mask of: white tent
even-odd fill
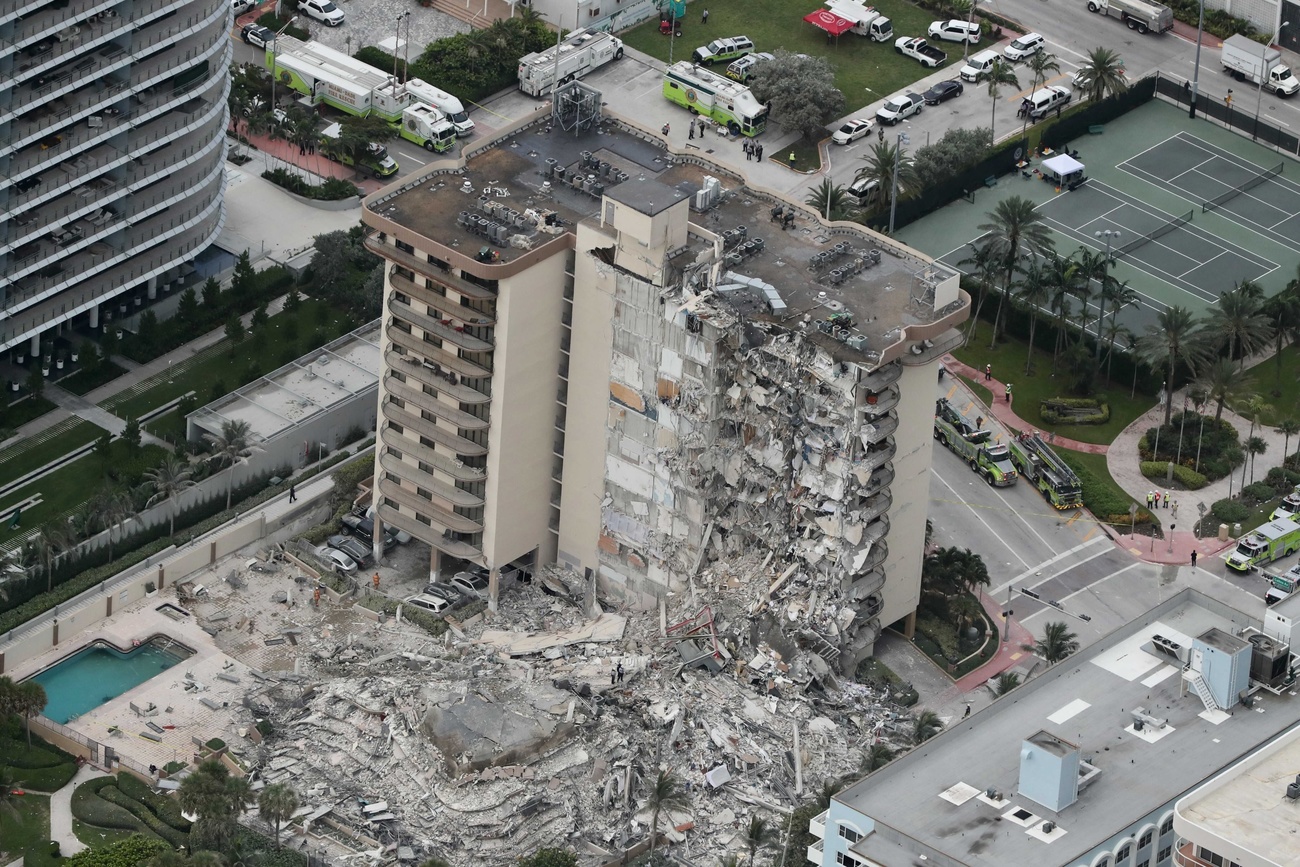
[[[1079,180],[1084,177],[1085,166],[1068,154],[1059,154],[1044,160],[1041,164],[1041,171],[1045,177],[1056,180],[1063,185]]]

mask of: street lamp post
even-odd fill
[[[1203,34],[1204,10],[1204,0],[1200,0],[1198,11],[1198,21],[1194,68],[1189,105],[1189,119],[1195,118],[1198,93],[1201,45]]]
[[[973,19],[973,14],[977,4],[977,0],[970,0],[967,23],[968,25],[968,31]],[[966,61],[968,57],[969,43],[970,45],[969,39],[963,39],[963,61]]]
[[[1261,47],[1261,62],[1257,92],[1257,104],[1252,134],[1252,140],[1257,139],[1259,119],[1262,106],[1262,94],[1265,78],[1268,73],[1267,66],[1267,53],[1272,44],[1276,42],[1282,28],[1289,26],[1289,22],[1281,22],[1269,43]]]
[[[1110,266],[1112,262],[1112,241],[1120,237],[1122,232],[1116,229],[1097,230],[1094,234],[1096,238],[1105,240],[1106,248],[1101,290],[1103,294],[1101,302],[1104,306],[1104,294]],[[1099,314],[1098,335],[1094,360],[1099,363],[1102,340],[1102,323]]]
[[[270,43],[271,47],[271,75],[272,79],[271,92],[271,103],[270,108],[273,113],[277,107],[275,92],[277,75],[275,66],[276,60],[276,45],[279,37],[296,21],[298,16],[292,16],[284,25],[273,37]]]
[[[902,146],[911,143],[907,133],[901,132],[897,134],[896,149],[892,180],[889,234],[892,238],[894,233],[899,169]]]

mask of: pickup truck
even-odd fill
[[[929,45],[924,38],[901,37],[895,41],[895,48],[897,52],[916,60],[926,67],[931,68],[937,67],[945,62],[947,58],[946,53],[939,49]]]

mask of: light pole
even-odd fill
[[[911,143],[907,133],[901,132],[897,134],[896,149],[892,180],[889,234],[892,238],[894,233],[897,195],[898,191],[898,177],[902,146]]]
[[[1109,274],[1109,268],[1112,262],[1112,243],[1114,239],[1118,239],[1122,234],[1121,230],[1108,229],[1095,231],[1094,237],[1105,240],[1106,248],[1101,287],[1101,306],[1102,313],[1099,314],[1098,335],[1094,360],[1099,363],[1102,342],[1101,338],[1102,322],[1100,318],[1104,318],[1104,307],[1106,286]]]
[[[279,37],[296,21],[298,16],[292,16],[284,25],[273,37],[270,43],[271,49],[271,75],[272,79],[271,92],[271,103],[270,108],[273,113],[277,106],[275,92],[276,81],[277,75],[275,66],[276,58],[276,45]]]
[[[970,0],[967,23],[968,25],[968,31],[973,19],[973,14],[977,4],[977,0]],[[963,39],[963,61],[966,61],[970,44],[969,39]]]
[[[1268,73],[1267,64],[1267,54],[1272,45],[1277,39],[1282,28],[1289,26],[1289,22],[1281,22],[1269,43],[1261,48],[1261,64],[1259,74],[1259,82],[1257,90],[1257,104],[1252,134],[1252,139],[1257,140],[1259,119],[1262,105],[1262,94],[1265,78]]]
[[[1189,118],[1194,120],[1196,112],[1196,105],[1198,93],[1201,45],[1203,34],[1204,10],[1204,0],[1200,0],[1198,11],[1198,21],[1194,68],[1189,107]]]

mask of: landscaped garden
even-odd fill
[[[953,547],[936,549],[927,555],[923,563],[921,597],[917,610],[915,644],[954,679],[978,668],[994,657],[999,649],[999,627],[987,616],[977,594],[989,584],[989,574],[982,557],[968,550]]]

